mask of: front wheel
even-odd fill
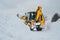
[[[42,31],[43,27],[42,29],[39,25],[35,25],[37,26],[33,28],[30,28],[31,31]]]

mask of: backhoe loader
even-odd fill
[[[24,24],[29,26],[30,30],[33,31],[41,31],[42,30],[45,23],[45,21],[44,17],[42,13],[42,7],[40,6],[39,5],[36,11],[32,11],[25,13],[25,16],[22,16],[21,19],[25,20]]]

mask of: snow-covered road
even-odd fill
[[[60,2],[59,3],[60,0],[25,0],[27,1],[21,0],[0,0],[0,40],[60,40],[60,19],[56,22],[50,23],[52,22],[49,23],[51,16],[54,16],[52,15],[56,12],[60,13],[60,6],[56,4],[59,4]],[[22,20],[21,20],[15,15],[18,13],[22,14],[23,16],[25,12],[32,10],[36,10],[36,9],[38,5],[41,5],[43,8],[43,13],[46,17],[47,14],[48,18],[47,20],[49,21],[47,21],[48,25],[47,24],[48,28],[48,29],[44,31],[36,32],[34,32],[30,31],[28,26],[24,25]]]

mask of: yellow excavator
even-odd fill
[[[36,11],[32,11],[25,13],[25,16],[22,16],[21,19],[23,19],[25,21],[24,24],[29,26],[30,30],[33,31],[41,31],[43,28],[45,23],[45,19],[42,13],[42,7],[40,6],[39,5]]]

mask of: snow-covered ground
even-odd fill
[[[50,21],[52,17],[54,14],[55,12],[56,14],[56,12],[60,14],[60,7],[59,3],[60,5],[60,0],[0,0],[0,40],[60,40],[60,19],[56,22],[51,23]],[[24,15],[25,12],[30,11],[36,11],[36,10],[39,5],[41,5],[43,8],[43,12],[44,16],[45,16],[49,17],[46,19],[48,20],[46,24],[48,24],[44,26],[46,27],[47,25],[47,29],[45,31],[33,32],[29,30],[29,27],[23,24],[23,20],[21,20],[15,15],[18,13],[22,15]]]

